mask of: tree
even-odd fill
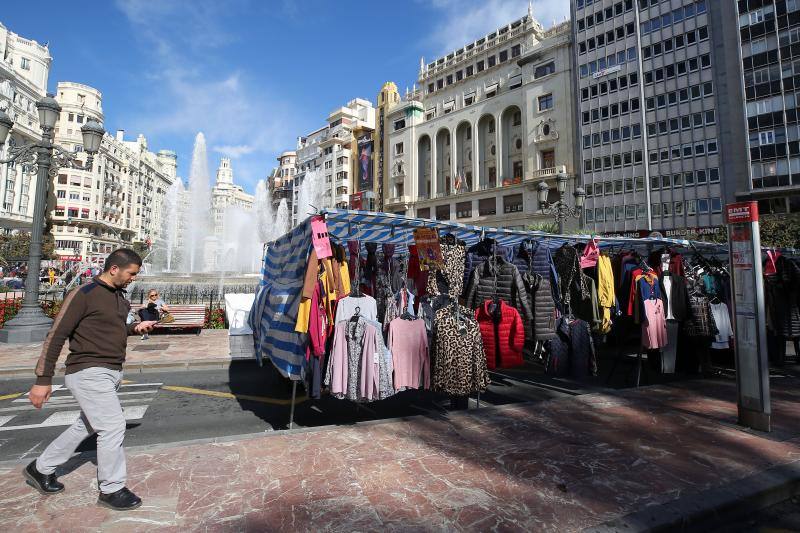
[[[23,262],[28,260],[30,247],[31,236],[29,232],[19,232],[9,235],[0,235],[0,255],[6,262]],[[42,246],[42,259],[46,260],[54,257],[54,239],[50,233],[44,235]]]
[[[796,215],[763,215],[760,221],[760,233],[762,246],[784,248],[800,248],[800,216]]]
[[[528,225],[526,228],[527,231],[539,231],[552,234],[558,234],[559,230],[557,222],[537,222],[539,223]]]

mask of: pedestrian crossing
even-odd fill
[[[63,385],[53,385],[53,394],[46,404],[41,409],[37,409],[30,404],[27,394],[0,407],[0,433],[22,430],[66,426],[73,424],[80,417],[81,411],[76,400]],[[164,383],[127,383],[122,385],[118,393],[126,421],[135,421],[143,419],[151,402]]]

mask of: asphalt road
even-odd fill
[[[133,374],[126,376],[119,393],[128,419],[126,446],[147,445],[286,429],[289,417],[291,388],[270,366],[262,368],[250,361],[237,363],[229,370],[212,370]],[[29,379],[0,380],[0,461],[25,459],[36,456],[78,416],[80,409],[66,388],[59,388],[43,410],[35,410],[24,395],[32,383]],[[326,397],[319,400],[306,400],[302,387],[298,387],[295,427],[323,426],[414,415],[438,417],[452,408],[450,400],[427,391],[407,391],[383,401],[362,405]],[[480,399],[481,405],[496,405],[524,401],[538,401],[580,394],[591,391],[578,385],[545,377],[534,367],[494,373],[491,387]],[[95,446],[94,439],[88,439],[78,450],[92,450]],[[472,398],[469,407],[477,407],[477,398]],[[53,385],[63,385],[63,378],[57,378]]]

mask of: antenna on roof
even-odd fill
[[[531,21],[533,18],[532,1],[530,0],[529,0],[528,9],[528,17]]]

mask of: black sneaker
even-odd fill
[[[100,493],[98,500],[98,504],[114,510],[132,510],[141,506],[142,500],[126,487],[123,488],[113,493],[108,494]]]
[[[37,490],[44,495],[49,495],[58,493],[64,490],[64,485],[57,481],[55,474],[48,474],[50,475],[41,474],[36,468],[36,461],[34,460],[24,469],[23,474],[26,480],[26,483]]]

